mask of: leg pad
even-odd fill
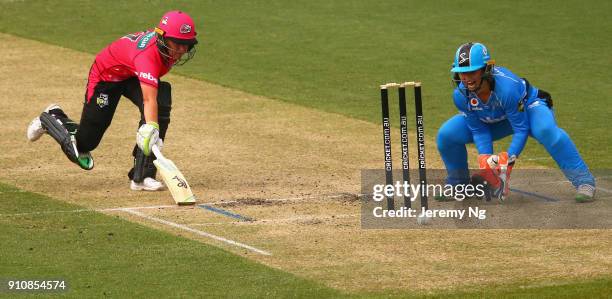
[[[75,135],[78,128],[78,124],[66,117],[56,117],[55,115],[45,112],[40,115],[42,126],[46,129],[48,134],[53,137],[60,146],[62,150],[68,158],[71,161],[78,164],[78,158],[79,154],[76,145]]]

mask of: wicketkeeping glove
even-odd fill
[[[511,172],[516,160],[516,156],[508,156],[508,152],[502,152],[497,155],[492,155],[487,158],[487,164],[494,172],[499,178],[500,184],[499,188],[495,190],[493,195],[502,201],[508,195],[510,190],[509,185],[510,176]]]
[[[154,122],[148,122],[140,127],[137,133],[136,140],[138,147],[144,152],[145,156],[149,156],[152,152],[151,147],[159,142],[159,125]]]
[[[491,164],[489,161],[496,155],[482,154],[478,156],[479,167],[480,171],[476,175],[480,176],[484,180],[486,181],[492,190],[498,189],[501,184],[499,177],[495,171],[495,164],[491,168]],[[497,158],[494,159],[497,161]]]

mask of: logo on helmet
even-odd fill
[[[167,15],[165,18],[164,16],[161,22],[162,24],[167,25],[168,19]]]
[[[468,59],[470,58],[465,56],[469,53],[463,52],[459,54],[459,59],[460,57],[459,63],[460,65],[464,63],[465,61],[470,60]]]
[[[180,33],[185,34],[190,33],[192,29],[190,25],[187,24],[183,24],[180,28]]]

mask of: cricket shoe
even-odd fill
[[[38,140],[41,136],[45,134],[46,132],[45,128],[43,127],[39,117],[35,117],[31,122],[27,129],[27,138],[30,142],[34,142]],[[56,109],[61,111],[61,107],[59,105],[55,104],[50,104],[44,111],[44,112],[49,113],[53,110],[57,110]]]
[[[89,152],[85,153],[80,153],[77,159],[77,163],[81,168],[85,170],[89,170],[93,169],[94,165],[94,161],[93,158]]]
[[[138,191],[160,191],[165,189],[165,187],[162,183],[158,181],[153,178],[147,177],[140,183],[138,183],[132,180],[130,186],[131,190]]]
[[[578,203],[591,202],[594,200],[595,190],[595,186],[588,184],[583,184],[579,186],[578,185],[577,192],[575,198],[575,199]]]

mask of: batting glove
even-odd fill
[[[136,140],[138,147],[144,152],[145,156],[149,156],[152,152],[151,148],[153,145],[158,143],[159,139],[159,125],[155,122],[148,122],[140,127],[137,133]]]

